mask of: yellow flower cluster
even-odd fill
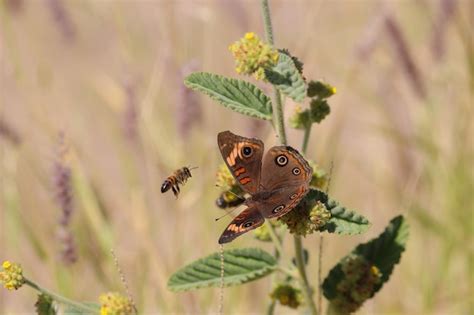
[[[301,305],[303,301],[303,298],[301,290],[290,285],[291,284],[278,284],[273,290],[270,295],[273,300],[277,300],[280,304],[295,309]]]
[[[328,175],[326,171],[315,163],[313,161],[309,160],[308,162],[310,165],[313,171],[312,177],[310,182],[310,186],[317,189],[321,190],[325,190],[326,189],[326,185],[328,181]]]
[[[335,298],[331,300],[331,307],[337,311],[335,312],[345,314],[354,312],[368,299],[373,296],[377,285],[380,285],[382,274],[378,268],[366,260],[363,256],[352,254],[343,260],[341,268],[345,276],[337,285],[337,294]]]
[[[20,264],[9,262],[11,261],[5,261],[1,264],[3,269],[0,273],[0,281],[6,289],[11,290],[16,290],[20,288],[24,284],[25,280],[23,276],[23,271]]]
[[[265,242],[268,242],[272,240],[271,237],[269,229],[267,224],[271,224],[272,226],[276,228],[282,225],[279,221],[265,221],[267,222],[263,225],[254,230],[254,237],[258,240]]]
[[[251,32],[245,34],[245,36],[238,41],[230,45],[229,48],[233,55],[236,63],[236,72],[240,74],[250,75],[253,74],[256,79],[259,80],[265,79],[265,73],[264,69],[274,65],[278,62],[279,52],[271,46],[262,42],[256,34]]]
[[[130,299],[118,293],[114,292],[108,292],[110,293],[102,294],[99,298],[101,306],[100,313],[102,315],[130,315],[135,313],[133,305]]]
[[[216,176],[216,185],[220,188],[225,191],[231,190],[233,187],[237,185],[237,184],[234,178],[230,172],[226,164],[222,163],[219,167]]]
[[[326,224],[331,218],[331,214],[326,208],[324,204],[319,201],[318,201],[314,207],[312,209],[309,214],[310,220],[313,224],[312,228],[315,230],[319,230],[321,228],[326,225]]]

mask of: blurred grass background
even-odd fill
[[[109,250],[113,248],[138,306],[144,313],[209,313],[218,311],[218,290],[207,289],[188,293],[173,294],[166,289],[167,278],[182,265],[218,250],[217,239],[229,219],[213,220],[223,213],[213,203],[219,192],[214,186],[215,171],[221,160],[216,144],[216,133],[228,129],[243,135],[261,137],[269,147],[277,142],[269,125],[243,117],[183,88],[182,78],[191,71],[207,71],[236,77],[228,45],[250,30],[264,36],[258,1],[207,0],[199,1],[120,1],[0,0],[0,217],[1,221],[0,258],[21,262],[27,276],[44,286],[78,300],[95,301],[103,291],[124,290]],[[384,289],[361,309],[360,314],[466,314],[474,312],[473,121],[474,56],[473,51],[473,3],[467,0],[381,1],[271,1],[276,45],[289,50],[305,62],[305,77],[323,79],[337,87],[339,93],[331,98],[332,114],[312,132],[309,157],[327,169],[334,163],[330,194],[340,202],[368,217],[374,225],[366,234],[354,237],[325,236],[323,275],[356,244],[376,236],[394,215],[404,212],[411,224],[411,236],[404,257]],[[269,279],[225,290],[225,314],[262,313],[268,300]],[[16,292],[0,291],[0,313],[5,314],[32,313],[36,293],[23,289]],[[160,194],[160,184],[173,170],[186,165],[199,166],[177,200],[171,193]],[[311,255],[309,271],[312,283],[316,283],[318,238],[310,235],[304,242]],[[73,239],[68,241],[78,260],[70,265],[61,253],[65,246],[64,229]],[[232,243],[229,247],[264,246],[249,235]],[[289,130],[289,143],[299,148],[303,134]],[[70,210],[69,224],[60,224],[65,207]],[[60,180],[70,170],[71,187]],[[288,100],[286,110],[288,116],[295,106]],[[287,242],[288,255],[293,252],[291,242]],[[279,308],[279,314],[286,314],[289,309]]]

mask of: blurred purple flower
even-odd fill
[[[71,41],[75,39],[76,33],[75,27],[68,12],[65,7],[65,2],[61,0],[47,0],[47,6],[51,12],[55,23],[56,23],[62,35],[65,40]]]
[[[387,14],[385,21],[385,28],[397,56],[397,61],[399,62],[403,72],[411,83],[411,86],[415,94],[422,98],[426,98],[426,89],[420,72],[415,62],[408,45],[405,39],[399,23],[392,14]]]
[[[438,5],[438,13],[436,19],[434,23],[433,28],[431,43],[431,50],[434,57],[439,62],[443,57],[445,53],[446,46],[445,42],[446,36],[445,37],[447,27],[449,23],[455,15],[457,4],[457,0],[439,0]]]
[[[183,82],[184,78],[191,73],[196,71],[199,67],[198,61],[193,60],[185,64],[181,69],[181,74],[179,77],[179,86],[177,98],[176,113],[176,122],[177,130],[182,139],[187,139],[192,128],[196,124],[200,122],[202,117],[200,100],[198,94],[185,86]]]
[[[5,5],[5,8],[10,12],[15,13],[19,13],[23,10],[24,6],[24,0],[6,0],[4,1]]]
[[[61,247],[60,254],[63,262],[68,265],[77,261],[77,255],[73,235],[69,228],[74,208],[73,201],[73,196],[71,178],[71,169],[65,160],[68,153],[68,148],[65,142],[65,137],[63,133],[60,133],[59,138],[59,148],[53,167],[53,181],[55,192],[56,202],[61,210],[61,214],[59,220],[58,237]]]
[[[0,137],[4,138],[10,142],[15,145],[19,145],[21,142],[21,140],[19,136],[15,130],[13,130],[11,126],[4,120],[0,119]]]
[[[137,128],[138,112],[138,107],[136,95],[136,85],[131,83],[126,83],[124,87],[125,91],[126,98],[126,102],[124,111],[123,116],[123,128],[125,135],[128,139],[132,141],[136,141],[138,134]]]

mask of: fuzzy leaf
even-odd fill
[[[275,258],[263,250],[255,248],[246,248],[242,249],[235,249],[224,251],[224,286],[238,285],[258,279],[267,275],[275,269],[277,264]],[[221,283],[221,268],[220,253],[215,253],[198,260],[182,268],[173,274],[168,282],[168,288],[173,291],[184,291],[207,287],[219,287]]]
[[[384,282],[388,281],[395,265],[399,263],[402,253],[405,249],[409,234],[409,227],[404,217],[401,215],[392,219],[387,227],[379,237],[364,244],[360,244],[355,248],[354,253],[364,256],[368,260],[374,263],[379,268],[382,273],[382,283],[377,287],[376,292],[381,288]]]
[[[364,233],[370,226],[370,223],[364,216],[360,215],[353,211],[349,210],[342,206],[336,201],[329,198],[328,195],[321,191],[314,189],[310,189],[310,191],[305,198],[315,203],[318,201],[322,202],[331,214],[331,219],[319,230],[345,235],[352,235]]]
[[[194,90],[202,92],[218,102],[222,105],[239,113],[249,116],[266,120],[272,120],[272,108],[271,99],[260,89],[256,86],[248,82],[241,80],[229,78],[219,75],[202,72],[195,72],[186,77],[184,81],[186,86]]]
[[[48,295],[44,294],[40,294],[35,304],[36,312],[37,315],[56,315],[57,313],[56,309],[54,305],[54,300]]]
[[[389,224],[384,231],[377,237],[366,243],[360,244],[347,256],[354,254],[363,256],[368,262],[376,266],[382,274],[381,281],[374,289],[371,296],[381,289],[384,283],[388,281],[395,265],[399,263],[401,255],[405,248],[408,237],[409,228],[404,217],[400,215],[391,220]],[[323,291],[326,298],[333,299],[337,294],[337,285],[345,276],[341,268],[341,262],[345,259],[343,258],[329,273],[323,283]]]
[[[279,62],[271,69],[265,69],[265,76],[269,82],[276,86],[283,94],[291,98],[297,102],[302,102],[306,96],[306,85],[304,80],[301,74],[296,67],[294,62],[291,57],[283,53],[279,53]]]

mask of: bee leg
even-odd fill
[[[176,187],[179,195],[180,192],[180,188],[179,185],[176,185]]]
[[[179,192],[179,187],[178,190],[176,188],[179,186],[172,186],[172,189],[173,193],[177,199]]]

